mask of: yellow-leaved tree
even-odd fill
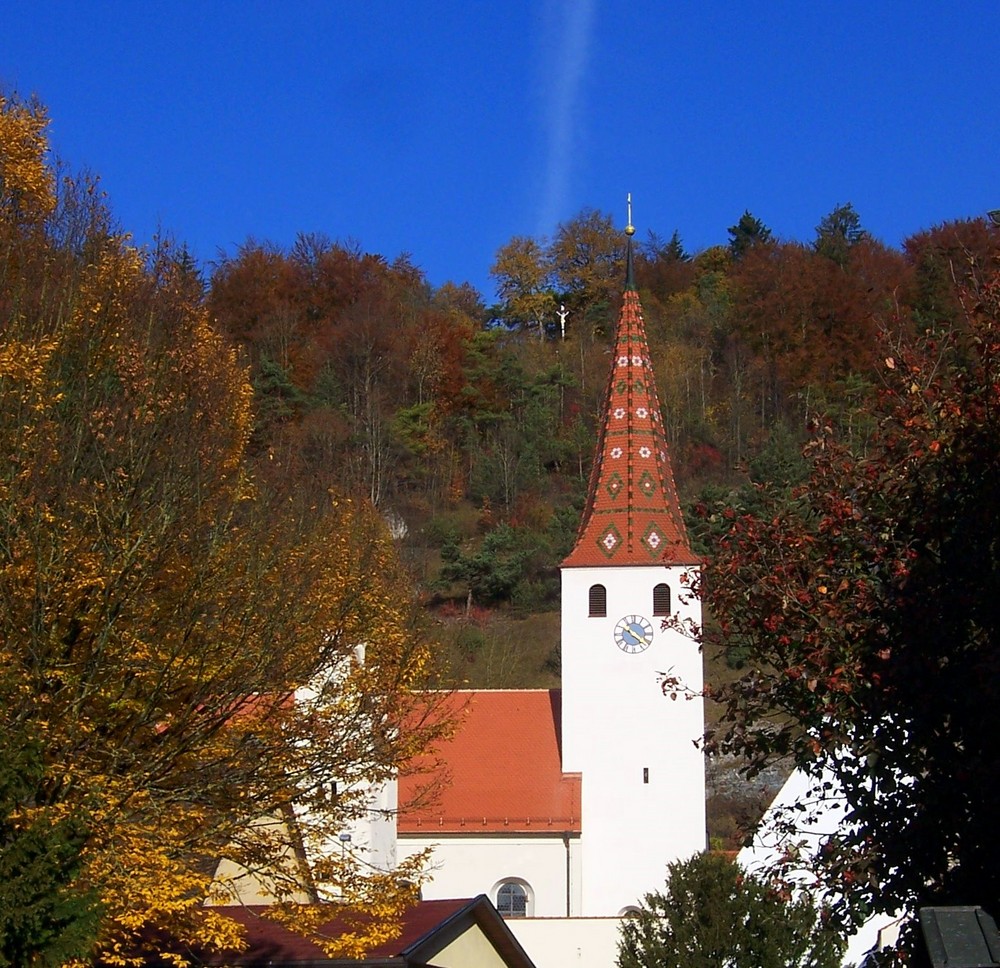
[[[237,926],[204,902],[228,888],[212,876],[221,858],[252,872],[279,901],[284,920],[308,930],[305,900],[336,896],[345,911],[364,910],[340,946],[349,954],[386,937],[414,893],[415,869],[366,870],[344,853],[315,862],[318,847],[366,810],[366,789],[385,782],[444,726],[429,716],[414,728],[412,693],[428,682],[431,655],[415,629],[407,583],[382,525],[364,508],[345,500],[308,501],[255,483],[247,453],[251,424],[251,387],[236,353],[208,324],[189,266],[166,247],[148,257],[106,227],[111,223],[95,186],[56,177],[46,158],[45,113],[38,104],[0,96],[0,558],[0,964],[45,964],[98,957],[109,963],[132,963],[167,936],[184,947],[238,947]]]

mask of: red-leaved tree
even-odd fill
[[[847,811],[846,823],[808,860],[823,882],[840,896],[839,910],[847,919],[929,903],[979,904],[1000,912],[1000,843],[994,824],[1000,813],[1000,749],[997,719],[1000,697],[1000,276],[965,296],[962,315],[944,330],[930,331],[912,345],[885,344],[876,431],[863,453],[851,452],[821,420],[807,452],[811,475],[790,497],[764,489],[764,512],[732,517],[731,526],[705,570],[701,590],[715,620],[702,634],[707,647],[743,648],[749,660],[744,675],[716,693],[725,710],[723,722],[708,735],[708,748],[745,755],[754,770],[775,756],[788,755],[819,782],[834,775]]]

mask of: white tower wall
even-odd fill
[[[562,732],[564,772],[582,772],[581,848],[582,915],[605,916],[618,914],[664,884],[667,864],[706,848],[704,758],[697,742],[703,734],[702,659],[698,645],[677,631],[661,631],[662,617],[653,617],[653,587],[665,581],[671,589],[671,610],[700,622],[700,603],[681,603],[683,566],[574,567],[562,569]],[[631,655],[616,644],[615,626],[625,615],[643,616],[653,627],[652,644],[644,651]],[[599,583],[607,592],[607,617],[589,617],[589,589]],[[690,692],[691,698],[664,696],[660,681],[663,673],[677,677]]]

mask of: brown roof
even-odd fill
[[[479,930],[490,942],[503,964],[511,968],[535,968],[487,897],[481,894],[477,898],[420,901],[404,914],[401,934],[393,940],[373,948],[361,959],[331,958],[316,944],[267,917],[267,905],[227,906],[213,909],[244,926],[247,945],[245,952],[216,954],[190,950],[161,938],[155,949],[182,952],[197,964],[208,966],[240,966],[244,968],[262,968],[268,966],[327,966],[331,968],[351,966],[422,966],[457,938],[471,929]],[[333,938],[347,927],[336,915],[337,904],[324,905],[333,915],[316,930],[318,934]],[[151,955],[143,963],[159,966],[172,963],[168,958]]]
[[[594,468],[592,472],[589,496],[574,548],[563,562],[563,567],[582,566],[698,563],[689,546],[674,481],[638,294],[631,285],[631,271],[619,315]],[[628,241],[631,270],[631,236]]]
[[[452,737],[441,744],[437,755],[447,766],[441,787],[429,803],[422,802],[421,791],[428,783],[426,774],[400,776],[398,830],[400,834],[471,833],[579,832],[580,828],[580,774],[562,774],[560,726],[561,695],[558,690],[488,690],[476,692],[458,691],[447,700],[459,723]]]

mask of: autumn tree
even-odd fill
[[[322,495],[332,486],[395,513],[412,499],[422,507],[425,487],[437,504],[446,499],[457,464],[449,422],[462,407],[466,348],[486,313],[472,287],[446,286],[435,294],[421,273],[404,258],[390,262],[349,242],[335,242],[315,234],[300,236],[290,251],[251,240],[217,265],[209,284],[208,305],[211,316],[248,354],[254,388],[255,431],[250,449],[264,460],[260,472]]]
[[[949,221],[917,233],[904,241],[904,253],[914,270],[914,290],[909,299],[921,323],[933,327],[943,320],[946,324],[961,314],[961,306],[958,297],[959,287],[975,290],[983,284],[1000,256],[1000,227],[984,218]]]
[[[707,647],[741,647],[749,658],[747,674],[716,694],[725,707],[724,721],[710,734],[709,748],[741,754],[755,770],[775,756],[787,756],[816,780],[819,796],[839,796],[846,810],[845,822],[812,856],[800,856],[837,900],[838,913],[847,920],[929,904],[983,904],[988,910],[1000,907],[1000,846],[991,828],[1000,808],[1000,765],[993,726],[1000,678],[996,600],[1000,594],[1000,547],[996,511],[1000,497],[1000,281],[995,274],[976,294],[964,294],[965,316],[914,343],[899,341],[883,344],[882,389],[876,405],[877,428],[863,449],[852,450],[822,421],[807,452],[811,473],[790,499],[762,488],[763,509],[735,517],[705,569],[704,591],[718,626],[703,630]]]
[[[854,373],[871,373],[879,327],[900,322],[898,297],[908,284],[908,271],[901,257],[872,240],[862,239],[851,246],[848,260],[842,265],[796,242],[749,249],[732,272],[734,332],[759,363],[755,393],[761,422],[793,415],[801,425],[805,414],[816,409],[818,400],[833,400],[842,395],[839,384]]]
[[[620,294],[624,277],[625,248],[623,235],[610,215],[594,210],[584,210],[574,218],[559,225],[550,247],[550,256],[553,274],[559,288],[576,310],[586,318],[594,313],[608,313]]]
[[[571,311],[575,330],[593,329],[598,315],[608,313],[610,304],[619,296],[624,270],[624,243],[610,216],[593,210],[584,210],[579,215],[559,225],[553,238],[547,241],[519,235],[500,248],[491,269],[501,303],[498,308],[500,317],[510,327],[537,329],[543,339],[548,328],[555,329],[556,313],[562,303]]]
[[[554,323],[558,303],[554,290],[550,257],[544,246],[535,239],[528,237],[516,236],[498,250],[490,272],[495,282],[497,295],[501,301],[500,312],[506,325],[526,329],[536,330],[540,340],[545,338],[547,328]]]
[[[623,968],[839,968],[845,944],[824,922],[809,896],[791,897],[784,888],[753,876],[723,855],[707,853],[669,864],[665,889],[647,895],[638,915],[623,919],[617,964]]]
[[[691,256],[685,249],[679,233],[676,229],[669,240],[665,241],[652,232],[648,233],[647,241],[637,250],[635,267],[638,283],[644,291],[644,310],[649,311],[648,303],[664,300],[687,289],[693,283],[696,272]]]
[[[4,146],[0,159],[0,198],[3,208],[3,217],[8,226],[36,224],[53,210],[56,204],[56,188],[54,174],[46,160],[48,115],[43,105],[34,100],[26,101],[0,92],[0,145]]]
[[[337,897],[360,902],[374,918],[351,939],[355,947],[383,936],[413,893],[411,870],[365,871],[323,845],[366,807],[366,793],[423,746],[429,730],[401,730],[412,690],[426,681],[430,654],[415,631],[405,580],[381,521],[350,500],[304,500],[254,477],[248,456],[252,389],[237,353],[209,324],[186,260],[163,245],[151,261],[93,216],[69,226],[57,220],[90,210],[86,199],[59,202],[46,171],[43,115],[33,106],[5,100],[0,138],[0,440],[7,458],[0,475],[0,869],[13,872],[0,913],[3,955],[23,965],[92,948],[113,964],[144,956],[135,940],[167,932],[184,944],[238,945],[232,923],[202,903],[226,891],[211,875],[220,857],[254,871],[278,899]],[[301,913],[294,905],[283,909],[294,923]],[[67,195],[89,189],[63,182]]]

